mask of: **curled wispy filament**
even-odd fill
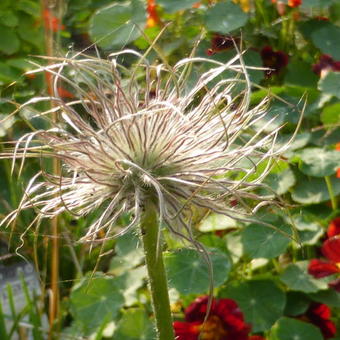
[[[34,131],[20,138],[13,149],[2,154],[1,158],[21,159],[20,173],[27,157],[44,157],[60,159],[62,166],[61,174],[57,175],[43,170],[32,178],[17,209],[8,215],[1,223],[9,225],[23,209],[37,208],[37,223],[44,217],[52,217],[67,211],[77,218],[96,211],[98,217],[89,227],[82,240],[91,242],[99,241],[98,232],[105,230],[104,240],[121,234],[138,223],[146,200],[154,203],[158,210],[159,218],[176,234],[192,239],[188,219],[188,212],[193,205],[232,217],[245,220],[269,200],[254,193],[270,168],[272,158],[283,151],[274,149],[278,129],[265,134],[266,124],[257,129],[253,128],[267,113],[267,98],[253,107],[249,106],[251,85],[240,53],[226,64],[202,58],[185,58],[172,67],[162,64],[153,67],[135,51],[126,50],[109,56],[107,60],[83,56],[55,59],[53,65],[39,68],[33,72],[48,72],[54,76],[55,96],[34,98],[20,107],[31,106],[42,101],[54,101],[54,108],[44,112],[37,112],[36,116],[48,119],[53,115],[58,115],[57,123],[50,122],[51,129]],[[130,224],[122,230],[115,229],[117,218],[128,212],[131,217]],[[130,55],[139,57],[137,65],[128,69],[117,62]],[[75,97],[66,100],[59,96],[57,90],[62,83]],[[268,161],[266,168],[260,176],[251,176],[264,161]],[[209,69],[199,74],[207,65]]]

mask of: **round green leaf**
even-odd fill
[[[327,283],[321,279],[316,279],[312,276],[308,274],[308,261],[301,261],[294,264],[288,265],[284,272],[280,276],[280,280],[286,284],[291,290],[300,291],[307,293],[311,293],[316,292],[323,289],[327,289],[328,287]]]
[[[326,126],[327,127],[331,127],[334,125],[340,125],[340,103],[336,103],[331,105],[325,106],[321,114],[321,120]]]
[[[198,1],[196,0],[157,0],[157,4],[158,4],[164,8],[166,12],[171,13],[181,10],[192,8],[192,5],[196,3]]]
[[[12,28],[0,25],[0,38],[1,36],[0,43],[0,51],[7,55],[9,55],[13,54],[19,50],[20,46],[20,42],[18,38],[16,33],[14,32]]]
[[[139,0],[132,0],[129,2],[124,2],[116,3],[98,10],[92,17],[90,21],[90,27],[89,31],[92,41],[99,45],[101,47],[106,49],[113,48],[121,48],[132,41],[138,38],[141,34],[141,29],[144,29],[146,18],[144,4]]]
[[[317,204],[329,200],[330,198],[324,178],[306,177],[301,176],[297,182],[298,184],[293,188],[292,197],[294,201],[299,203],[306,204]],[[334,193],[336,195],[340,194],[340,183],[339,179],[335,177],[331,177],[331,180]]]
[[[312,245],[316,244],[320,238],[324,233],[323,227],[317,222],[315,220],[315,216],[308,218],[305,213],[301,215],[299,215],[293,216],[294,226],[298,231],[299,239],[299,243],[303,244]]]
[[[145,311],[141,308],[131,308],[126,310],[118,324],[113,336],[113,340],[146,340],[155,339],[156,337],[154,326],[147,316]]]
[[[241,233],[241,237],[243,245],[244,251],[247,254],[252,258],[273,258],[280,255],[285,251],[287,247],[290,242],[290,238],[286,235],[282,234],[282,232],[289,234],[291,229],[287,226],[278,225],[276,230],[266,226],[258,224],[251,224],[245,228]]]
[[[329,176],[335,173],[340,164],[340,152],[333,150],[327,150],[320,148],[306,148],[299,154],[301,159],[303,163],[300,169],[304,174],[311,176],[320,177]]]
[[[201,232],[209,232],[218,230],[222,230],[234,228],[236,227],[236,221],[233,219],[227,216],[219,214],[212,213],[200,223],[198,227]]]
[[[143,261],[144,257],[144,253],[142,248],[140,245],[139,239],[134,232],[130,232],[118,238],[115,246],[116,256],[113,257],[110,263],[110,273],[117,275],[119,275],[137,266]]]
[[[96,275],[90,278],[85,278],[77,285],[73,289],[70,296],[70,305],[72,314],[77,323],[82,325],[83,331],[86,333],[90,333],[103,324],[103,322],[110,322],[118,313],[118,312],[124,303],[124,298],[117,283],[114,278],[101,275]]]
[[[336,72],[329,72],[324,78],[320,79],[319,84],[318,82],[318,87],[323,93],[335,96],[340,99],[340,73]],[[340,33],[340,28],[339,30],[339,35]]]
[[[232,31],[244,26],[248,19],[248,15],[243,12],[241,8],[230,1],[231,2],[222,2],[217,4],[211,8],[206,11],[205,20],[206,25],[208,29],[213,32],[218,32],[224,34],[230,33]]]
[[[170,253],[165,254],[164,260],[167,271],[170,286],[174,287],[179,292],[183,294],[197,294],[206,292],[208,289],[210,280],[207,265],[202,257],[196,250],[183,248]],[[231,262],[229,256],[219,250],[210,248],[208,251],[213,267],[213,277],[214,287],[217,287],[223,284],[227,279],[231,266]]]
[[[293,173],[289,168],[285,170],[278,173],[271,173],[266,177],[265,182],[276,194],[281,195],[282,195],[288,191],[295,183],[295,177]]]
[[[323,53],[331,55],[335,60],[340,60],[340,49],[337,47],[340,46],[340,28],[328,22],[322,27],[312,32],[311,37],[313,42]]]
[[[270,340],[302,340],[306,339],[311,340],[322,340],[324,339],[321,333],[319,328],[309,323],[294,319],[285,317],[282,317],[275,325],[270,335]]]
[[[233,298],[238,304],[245,317],[245,320],[252,325],[252,332],[261,332],[270,329],[273,324],[282,316],[286,301],[286,297],[283,291],[277,287],[273,281],[269,280],[253,280],[248,282],[239,283],[234,286],[227,287],[221,294],[224,297]]]

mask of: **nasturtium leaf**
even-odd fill
[[[314,30],[311,35],[311,38],[313,42],[324,54],[328,54],[336,60],[340,60],[340,51],[338,47],[340,44],[340,27],[338,27],[329,22],[327,22],[324,26],[319,29]]]
[[[333,2],[335,0],[304,0],[303,2],[302,0],[300,7],[309,10],[313,9],[317,10],[330,6]]]
[[[303,163],[300,169],[303,173],[310,176],[319,177],[329,176],[335,173],[340,164],[340,152],[333,150],[327,150],[320,148],[307,148],[298,153]]]
[[[307,63],[300,61],[294,61],[289,63],[287,67],[287,72],[285,78],[285,82],[288,84],[292,85],[296,85],[306,87],[316,87],[318,79],[318,76],[312,72],[311,71],[311,65]]]
[[[322,227],[319,223],[312,219],[308,219],[305,215],[296,215],[298,216],[293,216],[294,228],[295,226],[298,231],[298,238],[299,236],[298,242],[302,244],[311,245],[313,245],[317,243],[317,242],[324,233],[324,231]]]
[[[270,329],[273,324],[282,316],[286,301],[286,294],[279,288],[278,288],[274,282],[270,280],[253,280],[229,286],[221,292],[221,297],[227,297],[235,300],[238,304],[245,317],[245,320],[252,325],[252,332],[261,332]]]
[[[182,294],[197,294],[206,292],[209,288],[210,279],[207,264],[202,255],[195,250],[191,249],[183,248],[164,254],[164,260],[168,276],[170,286],[173,287]],[[214,287],[219,287],[225,282],[228,277],[229,272],[231,268],[231,261],[229,256],[217,249],[207,248],[213,267],[213,277]]]
[[[91,17],[89,31],[92,41],[99,45],[101,47],[106,49],[113,48],[121,48],[132,41],[138,38],[141,34],[141,30],[145,25],[146,18],[144,5],[142,1],[138,0],[130,0],[132,1],[115,3],[106,7],[100,9]]]
[[[302,261],[292,264],[288,265],[285,270],[280,276],[280,280],[288,286],[292,290],[297,291],[301,291],[307,293],[311,293],[328,288],[328,286],[324,279],[316,279],[312,276],[308,274],[308,261]]]
[[[266,184],[273,190],[276,194],[281,195],[287,192],[295,183],[296,182],[294,174],[290,169],[287,169],[283,171],[278,173],[270,173],[266,178],[264,182]]]
[[[42,50],[44,45],[44,38],[42,26],[35,25],[35,19],[33,17],[23,16],[19,18],[19,23],[17,29],[18,34],[21,39],[27,42],[28,42],[40,50]]]
[[[303,314],[308,308],[311,302],[307,295],[306,295],[302,293],[293,291],[289,291],[287,294],[287,300],[284,312],[284,315],[293,316],[297,316]]]
[[[146,340],[155,339],[156,337],[154,325],[147,315],[144,309],[140,308],[131,308],[126,310],[117,325],[113,335],[113,340]]]
[[[243,242],[244,253],[253,258],[273,258],[283,253],[286,249],[291,240],[289,239],[290,232],[290,228],[285,225],[275,225],[277,228],[277,230],[271,228],[260,224],[250,224],[242,230],[241,234],[242,244]]]
[[[331,95],[340,98],[340,73],[338,72],[329,72],[324,78],[320,79],[319,84],[318,82],[318,87],[323,93]],[[339,30],[339,36],[340,34],[340,28]]]
[[[334,289],[327,289],[329,290],[324,290],[309,294],[309,296],[311,299],[320,303],[323,303],[331,307],[338,308],[340,308],[340,294]]]
[[[35,1],[29,0],[19,0],[17,4],[17,8],[22,11],[36,18],[39,18],[41,14],[41,11],[39,3]]]
[[[225,3],[225,1],[218,3],[212,7],[207,10],[204,19],[208,30],[214,32],[218,32],[224,34],[230,33],[232,31],[244,26],[248,19],[248,15],[244,12],[243,12],[241,8],[230,1]]]
[[[18,25],[18,18],[13,11],[7,10],[9,11],[0,11],[0,21],[2,25],[9,27],[14,27]]]
[[[330,199],[329,193],[324,178],[306,177],[300,177],[297,182],[297,185],[293,187],[292,198],[295,202],[305,204],[317,204],[326,201]],[[334,194],[336,195],[340,194],[340,183],[339,179],[332,175],[331,180]]]
[[[197,0],[157,0],[157,4],[158,4],[163,7],[165,11],[169,13],[173,13],[180,10],[188,9],[192,8],[193,4],[197,3]]]
[[[230,253],[230,255],[234,264],[238,262],[244,253],[243,245],[241,239],[241,234],[239,230],[237,230],[237,231],[229,233],[225,236],[226,246]]]
[[[326,128],[329,127],[331,128],[335,126],[339,126],[340,124],[340,103],[336,103],[329,105],[325,106],[321,114],[321,120],[323,124],[324,124]]]
[[[124,298],[117,283],[114,278],[98,274],[91,277],[87,277],[74,287],[70,296],[70,306],[72,314],[77,323],[82,325],[83,331],[86,333],[94,331],[98,327],[102,325],[104,321],[108,322],[115,318],[124,303]]]
[[[138,237],[134,232],[130,232],[118,238],[115,246],[116,256],[113,257],[110,263],[110,268],[109,270],[111,274],[119,275],[134,267],[138,265],[143,261],[144,257],[144,253]]]
[[[20,46],[20,40],[19,40],[17,35],[12,28],[1,25],[0,26],[0,38],[1,36],[0,43],[0,52],[2,52],[7,55],[10,55],[15,53],[19,50]]]
[[[310,323],[291,318],[283,317],[274,325],[270,334],[269,340],[306,340],[304,339],[313,340],[322,340],[324,339],[321,333],[319,328]]]
[[[131,306],[138,302],[137,290],[144,285],[147,275],[146,266],[141,266],[136,268],[127,270],[126,272],[114,278],[116,284],[120,289],[124,297],[125,301],[124,306]]]
[[[235,220],[227,216],[219,214],[213,213],[211,213],[208,217],[201,221],[198,227],[201,232],[210,232],[218,230],[222,230],[234,228],[238,225],[237,224]]]
[[[19,75],[13,68],[8,65],[4,63],[0,62],[0,85],[12,82],[18,80],[19,76]]]

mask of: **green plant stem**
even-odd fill
[[[330,197],[331,201],[332,208],[334,211],[337,210],[337,200],[334,194],[333,188],[330,177],[328,176],[324,176],[325,180]]]
[[[157,329],[157,340],[174,340],[174,336],[168,291],[167,280],[163,260],[161,247],[158,243],[159,239],[160,227],[158,224],[158,216],[156,210],[153,205],[147,203],[141,221],[141,231],[148,274],[151,294]]]

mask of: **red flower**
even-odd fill
[[[64,29],[65,27],[66,26],[62,25],[59,19],[53,15],[51,11],[47,9],[43,10],[43,17],[45,24],[45,29],[47,29],[53,32],[57,32]]]
[[[275,51],[269,46],[265,46],[261,51],[261,57],[263,62],[263,66],[271,69],[264,72],[266,72],[266,76],[269,77],[273,74],[278,74],[288,63],[289,56],[284,52],[282,51]]]
[[[340,168],[337,169],[336,177],[339,178],[340,178]],[[337,143],[336,146],[336,150],[339,151],[340,151],[340,143]],[[339,230],[338,234],[340,234],[340,216],[339,218],[339,223],[338,221],[339,225]]]
[[[211,40],[211,47],[207,50],[207,54],[209,55],[213,55],[217,52],[219,52],[230,49],[234,47],[234,42],[237,43],[239,39],[234,39],[230,36],[228,35],[224,35],[216,33],[215,32]]]
[[[302,2],[302,0],[288,0],[288,6],[290,7],[294,7],[292,8],[300,6]]]
[[[322,71],[326,71],[326,72],[330,71],[334,71],[336,72],[340,71],[340,61],[334,61],[332,57],[324,54],[320,56],[319,61],[318,63],[313,65],[312,68],[314,72],[315,73],[320,76],[322,73]]]
[[[246,324],[242,314],[235,301],[228,299],[213,300],[210,313],[206,323],[203,323],[207,310],[208,297],[204,296],[196,299],[185,311],[185,322],[178,321],[174,322],[174,327],[177,338],[177,340],[196,340],[200,339],[205,340],[248,340],[248,334],[250,330],[250,325]]]
[[[249,337],[248,340],[267,340],[265,338],[259,335],[253,335]]]
[[[309,322],[310,322],[316,326],[320,329],[325,339],[331,338],[335,336],[336,331],[336,327],[334,323],[330,320],[331,314],[330,308],[327,305],[323,304],[316,303],[312,303],[308,309],[305,314],[305,316]]]
[[[316,259],[312,259],[309,264],[308,269],[308,273],[316,278],[321,278],[340,272],[340,271],[339,267],[335,264],[331,263],[327,261]]]
[[[330,222],[327,232],[329,238],[325,241],[324,241],[322,246],[321,251],[323,255],[327,260],[312,259],[309,264],[308,269],[308,273],[316,278],[320,278],[328,276],[333,274],[340,273],[340,217],[337,217]],[[340,290],[340,284],[337,279],[328,285],[336,290]]]
[[[159,17],[157,12],[155,0],[147,0],[147,11],[148,15],[147,20],[146,27],[154,27],[161,23],[161,21]]]
[[[340,235],[340,217],[337,217],[331,221],[328,227],[327,234],[328,237],[330,238],[337,235]]]

